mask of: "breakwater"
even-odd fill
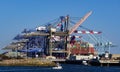
[[[0,66],[55,66],[56,64],[54,62],[44,59],[45,60],[37,59],[7,59],[9,60],[4,60],[0,61]]]

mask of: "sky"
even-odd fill
[[[13,41],[12,39],[24,29],[27,28],[27,29],[31,29],[46,23],[47,22],[54,19],[59,17],[60,16],[68,15],[68,14],[73,17],[81,17],[87,13],[87,12],[91,11],[93,12],[91,16],[83,23],[85,27],[95,30],[102,31],[102,35],[105,36],[106,39],[110,41],[114,44],[118,46],[114,48],[111,48],[111,53],[115,53],[120,54],[120,32],[119,34],[120,28],[120,0],[0,0],[0,49],[1,49]]]

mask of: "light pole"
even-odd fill
[[[110,48],[112,44],[112,42],[108,42],[109,52],[110,55]]]
[[[18,50],[20,46],[20,44],[17,44],[17,51],[16,49],[17,55],[17,60],[18,58]]]

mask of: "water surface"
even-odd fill
[[[42,67],[28,66],[0,66],[0,72],[120,72],[120,67],[118,66],[105,67],[95,66],[88,66],[78,65],[66,64],[62,64],[63,69],[57,70],[51,68],[53,67]]]

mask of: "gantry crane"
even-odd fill
[[[65,17],[61,17],[61,19],[60,23],[62,24],[63,23],[64,24],[63,28],[63,32],[61,27],[61,31],[55,32],[51,32],[51,27],[48,32],[43,31],[45,32],[38,31],[32,32],[31,31],[27,33],[26,32],[22,35],[23,39],[28,39],[28,42],[27,40],[26,45],[29,45],[31,46],[30,42],[31,43],[34,43],[35,41],[35,44],[32,44],[32,46],[34,45],[38,45],[39,48],[40,46],[39,47],[38,42],[41,41],[37,39],[42,37],[43,38],[44,38],[44,43],[46,43],[46,48],[50,48],[48,49],[47,49],[49,53],[47,54],[52,55],[52,53],[58,53],[62,52],[66,54],[67,52],[68,54],[67,48],[67,44],[68,40],[67,39],[69,36],[70,35],[75,32],[75,31],[87,18],[91,15],[92,11],[91,11],[88,13],[77,22],[70,30],[68,29],[69,23],[69,16],[68,15]],[[52,45],[51,47],[52,43],[51,42],[52,36],[59,36],[63,38],[64,40],[63,39],[64,43],[64,47],[65,49],[61,51],[52,51]],[[40,35],[41,37],[39,37]],[[30,46],[28,46],[26,46],[28,47]]]
[[[72,28],[69,32],[69,34],[71,34],[83,23],[92,13],[92,11],[91,11],[89,12],[85,15],[85,16],[80,19],[81,20],[77,22]]]
[[[92,14],[92,11],[89,12],[84,16],[71,28],[68,33],[70,35],[75,32],[80,25]],[[69,58],[70,54],[71,54],[70,49],[69,47],[67,57],[65,58]],[[66,41],[69,41],[67,39],[68,37],[66,35]],[[74,39],[75,39],[74,35],[73,37],[70,37]],[[66,44],[66,49],[67,47],[67,42]],[[67,22],[68,22],[68,21],[67,20]]]

